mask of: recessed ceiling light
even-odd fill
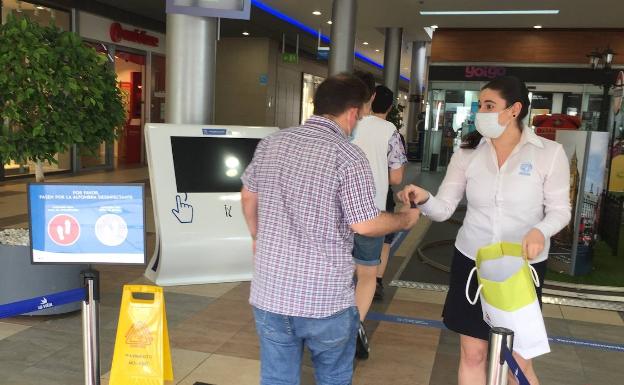
[[[365,41],[361,44],[366,45],[370,44],[369,43]]]
[[[320,11],[316,10],[312,12],[312,14],[318,16],[322,15],[322,13]]]
[[[246,32],[242,32],[243,35],[245,36],[249,36],[249,33],[245,31]]]
[[[492,10],[488,11],[420,11],[420,15],[439,15],[443,16],[454,15],[536,15],[555,14],[559,14],[560,10]]]
[[[375,49],[375,52],[380,52],[380,50],[379,49]]]
[[[438,28],[438,25],[432,25],[430,28],[435,30],[436,29]]]
[[[331,25],[332,24],[332,20],[328,20],[327,23],[327,24]]]
[[[539,29],[543,28],[542,27],[541,25],[536,25],[532,28]]]

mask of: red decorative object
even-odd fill
[[[550,140],[555,140],[556,132],[558,130],[577,130],[581,125],[580,117],[563,114],[550,114],[546,115],[538,115],[533,118],[533,127],[534,125],[536,134]]]

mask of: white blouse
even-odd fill
[[[569,162],[561,144],[538,136],[529,128],[524,128],[520,141],[499,170],[495,149],[489,139],[483,139],[475,149],[460,149],[452,157],[445,176],[436,196],[431,196],[428,201],[419,206],[422,213],[435,221],[444,221],[450,218],[466,191],[467,203],[466,216],[457,236],[455,245],[459,251],[473,260],[479,248],[494,243],[503,241],[521,243],[524,236],[533,228],[539,229],[546,238],[544,250],[530,263],[536,263],[547,260],[551,237],[567,225],[571,218],[571,208],[569,198],[570,179]]]

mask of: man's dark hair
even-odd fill
[[[369,100],[371,95],[366,86],[358,77],[346,73],[329,77],[319,85],[314,97],[314,115],[321,115],[339,116],[350,108],[360,108]]]
[[[387,112],[389,108],[393,105],[394,99],[394,95],[392,91],[388,87],[380,85],[375,88],[375,97],[372,103],[372,111],[379,114]]]
[[[370,72],[363,71],[359,70],[356,70],[352,73],[361,80],[366,85],[371,96],[375,93],[375,84],[376,86],[374,75]]]

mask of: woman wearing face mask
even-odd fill
[[[460,385],[481,385],[486,383],[486,363],[489,327],[484,321],[480,303],[471,306],[465,298],[465,286],[470,271],[475,265],[476,252],[481,247],[501,241],[521,243],[525,255],[536,270],[543,284],[550,238],[568,224],[571,214],[569,199],[569,167],[568,160],[560,144],[537,136],[531,129],[523,126],[522,121],[528,113],[529,101],[526,85],[515,77],[503,77],[494,80],[483,87],[479,97],[479,110],[476,116],[476,132],[469,134],[451,160],[444,179],[436,196],[417,186],[409,185],[398,195],[405,205],[415,201],[423,214],[435,221],[444,221],[451,217],[465,192],[467,201],[467,213],[455,242],[455,253],[452,261],[450,284],[443,312],[444,323],[449,329],[460,333],[461,352],[458,377]],[[538,381],[530,361],[513,353],[532,385],[537,385]],[[473,278],[471,293],[476,291],[477,281]],[[541,305],[541,285],[536,291]]]

